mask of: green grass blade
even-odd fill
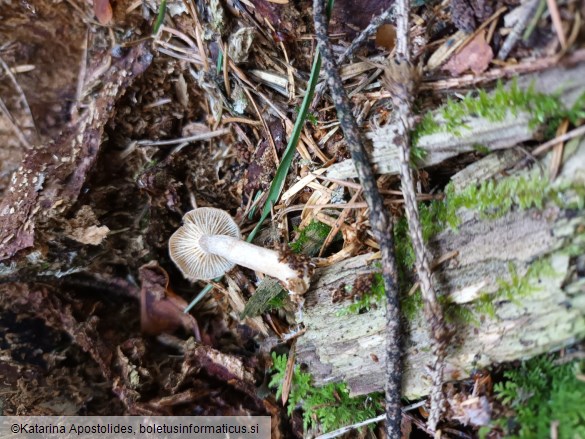
[[[165,17],[167,0],[162,0],[160,6],[156,21],[153,27],[153,34],[155,35],[158,33],[159,29],[163,22]]]
[[[318,52],[313,62],[311,73],[306,92],[302,103],[290,138],[278,168],[274,179],[271,184],[263,210],[259,221],[246,240],[250,243],[259,231],[262,224],[270,213],[273,206],[279,198],[292,162],[300,136],[303,127],[307,117],[308,111],[318,79],[321,67],[321,57]],[[213,287],[209,283],[191,302],[184,310],[185,313],[189,312]],[[329,19],[333,6],[334,0],[328,0],[327,9],[327,15]],[[222,280],[219,277],[216,281]]]
[[[293,159],[303,126],[307,118],[309,107],[313,97],[315,88],[317,83],[321,67],[321,57],[318,51],[313,63],[311,73],[306,92],[295,123],[292,134],[270,187],[267,197],[259,222],[248,236],[247,241],[251,242],[256,235],[264,221],[270,213],[272,208],[280,196]],[[329,0],[327,7],[327,16],[329,17],[333,6],[334,0]]]

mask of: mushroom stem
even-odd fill
[[[304,293],[308,288],[308,275],[300,274],[285,262],[279,261],[280,257],[278,252],[268,249],[263,248],[234,237],[223,235],[204,235],[200,237],[199,242],[201,249],[208,253],[220,256],[236,264],[271,276],[281,281],[287,289],[300,294]]]

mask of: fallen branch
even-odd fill
[[[391,93],[396,120],[393,140],[398,147],[400,167],[401,186],[405,204],[405,210],[409,228],[409,233],[413,244],[416,262],[416,270],[421,286],[427,328],[432,341],[432,359],[430,365],[430,376],[433,383],[430,398],[430,407],[428,426],[431,431],[435,431],[443,410],[444,398],[442,391],[444,363],[449,336],[444,319],[442,307],[437,299],[434,283],[431,279],[431,271],[427,248],[423,240],[413,175],[410,165],[412,118],[412,107],[415,97],[415,82],[417,78],[417,70],[411,66],[410,60],[409,27],[410,4],[409,0],[398,0],[396,4],[397,38],[396,57],[384,67],[384,83]]]
[[[386,308],[386,362],[387,367],[385,379],[387,433],[389,438],[400,437],[401,413],[401,350],[399,300],[396,281],[397,277],[391,218],[385,208],[375,180],[374,175],[346,94],[335,62],[327,33],[327,25],[322,0],[314,0],[314,22],[319,51],[323,59],[323,67],[327,78],[327,82],[348,147],[351,152],[358,176],[364,192],[364,197],[369,207],[370,223],[374,236],[379,243],[382,257],[382,269],[386,292],[387,303]]]
[[[121,59],[106,72],[102,80],[103,86],[86,112],[73,124],[66,128],[56,140],[29,151],[23,160],[21,167],[13,174],[10,185],[0,205],[0,261],[6,261],[18,254],[19,257],[39,252],[32,260],[39,264],[44,262],[40,256],[45,253],[50,243],[58,242],[62,233],[54,232],[54,220],[63,220],[76,201],[85,182],[97,159],[106,122],[112,117],[116,102],[123,94],[134,79],[148,67],[152,59],[147,47],[147,42],[131,49],[127,56]],[[20,267],[12,266],[3,271],[3,275],[11,275]],[[58,268],[65,271],[68,264],[64,264]],[[56,261],[47,257],[52,264]]]

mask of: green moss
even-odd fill
[[[513,263],[509,263],[508,268],[510,280],[498,280],[498,290],[495,295],[496,299],[507,300],[520,305],[519,299],[527,296],[539,290],[541,277],[551,277],[556,274],[549,259],[545,258],[532,262],[527,271],[523,276],[518,275],[516,267]]]
[[[404,295],[401,300],[400,303],[402,315],[408,320],[412,320],[422,311],[423,307],[422,293],[419,287],[412,295]]]
[[[310,374],[301,371],[297,364],[294,369],[291,386],[287,403],[287,410],[289,417],[296,408],[303,407],[303,424],[305,431],[313,427],[320,426],[322,431],[326,432],[372,418],[382,411],[383,396],[379,393],[353,398],[349,398],[349,391],[344,383],[331,383],[319,388],[312,385],[312,378]],[[272,353],[273,364],[272,371],[273,375],[268,387],[276,389],[277,400],[281,397],[287,362],[287,356]]]
[[[514,80],[508,89],[500,81],[493,91],[489,93],[484,90],[469,93],[462,99],[458,101],[449,98],[446,103],[435,113],[443,120],[439,123],[433,113],[425,114],[413,132],[413,145],[423,136],[441,132],[451,133],[455,135],[461,135],[461,130],[467,128],[465,121],[470,117],[477,117],[484,118],[492,122],[503,121],[510,112],[514,115],[524,112],[531,115],[530,126],[535,127],[548,121],[548,126],[555,128],[560,120],[568,118],[573,124],[585,115],[585,95],[584,93],[569,110],[563,105],[558,96],[545,94],[535,91],[532,86],[525,89],[520,89]]]
[[[451,184],[446,186],[444,199],[419,204],[420,223],[424,241],[428,242],[432,236],[436,235],[448,226],[455,230],[460,224],[458,212],[461,208],[479,212],[481,218],[492,219],[501,217],[514,208],[525,210],[532,208],[542,209],[547,202],[552,202],[564,208],[575,208],[582,209],[585,202],[585,186],[570,184],[555,188],[537,172],[533,172],[528,175],[511,176],[497,180],[491,179],[456,192]],[[518,276],[513,265],[509,267],[511,281],[500,280],[500,291],[494,295],[484,295],[470,307],[446,303],[446,317],[452,321],[463,321],[469,323],[478,323],[477,315],[495,316],[494,300],[509,300],[531,293],[540,276],[547,276],[547,269],[552,269],[548,260],[533,262],[525,276]],[[414,272],[415,258],[407,221],[404,216],[396,221],[393,227],[399,289],[402,295],[409,291],[415,280]],[[365,295],[340,314],[362,312],[370,308],[372,304],[382,302],[384,296],[383,283],[380,279],[379,287],[373,288],[371,294]],[[422,308],[422,299],[419,293],[401,299],[403,314],[407,319],[412,319]],[[577,253],[582,250],[582,245],[577,245],[573,252]]]
[[[396,221],[393,228],[396,260],[397,264],[399,290],[402,294],[401,307],[403,315],[408,319],[412,319],[422,308],[422,299],[419,291],[409,296],[405,296],[414,283],[414,277],[415,257],[406,217],[403,216]],[[447,212],[447,207],[440,199],[427,204],[419,203],[419,217],[424,241],[426,242],[445,227],[445,216]],[[374,303],[383,303],[385,292],[382,275],[376,273],[371,291],[367,294],[363,294],[358,300],[339,312],[339,315],[354,314],[369,310]]]
[[[481,144],[474,144],[472,146],[474,150],[483,155],[487,155],[491,153],[491,150],[487,147]]]
[[[423,161],[427,154],[427,150],[423,148],[413,145],[410,150],[410,162],[413,167],[416,167]]]
[[[331,227],[325,224],[315,220],[312,220],[307,226],[300,230],[298,230],[298,236],[295,241],[288,244],[293,252],[305,254],[312,256],[318,252],[321,246],[327,237],[331,229]]]
[[[453,323],[461,323],[479,325],[481,316],[487,316],[491,318],[496,318],[496,311],[495,303],[499,301],[508,301],[520,306],[521,304],[520,300],[540,290],[542,277],[551,277],[556,275],[549,258],[542,258],[531,263],[527,271],[523,276],[519,275],[515,266],[511,261],[508,265],[509,279],[497,279],[498,290],[493,294],[484,293],[480,297],[469,304],[458,304],[450,302],[443,297],[442,299],[446,317],[447,320]]]
[[[562,365],[555,365],[552,357],[545,356],[532,359],[504,373],[505,381],[495,384],[494,389],[496,396],[502,403],[515,411],[515,415],[508,418],[500,419],[496,424],[503,429],[506,437],[519,438],[544,438],[550,436],[552,422],[557,423],[558,438],[585,438],[585,382],[577,378],[577,374],[583,375],[585,371],[585,362],[575,362]]]
[[[413,147],[416,147],[420,138],[423,136],[432,134],[441,131],[442,129],[439,123],[435,119],[432,112],[429,112],[424,115],[416,126],[411,135],[412,138],[411,141]]]
[[[282,289],[276,296],[271,298],[268,302],[266,306],[266,310],[263,312],[267,312],[273,310],[282,308],[285,304],[287,299],[288,299],[288,294],[286,290]]]
[[[249,299],[239,318],[243,318],[257,316],[269,311],[282,308],[288,300],[288,294],[275,278],[265,277],[256,290],[255,294]],[[296,253],[300,253],[312,256],[316,255],[332,228],[318,221],[313,221],[300,231],[299,230],[297,239],[293,242],[289,243],[291,250]]]
[[[451,184],[446,187],[445,192],[444,208],[441,212],[441,219],[453,229],[459,225],[459,219],[456,212],[463,208],[479,212],[483,218],[498,218],[509,212],[512,207],[516,206],[523,210],[535,207],[542,209],[546,199],[555,196],[555,190],[551,189],[548,180],[542,178],[535,172],[528,177],[524,176],[512,176],[498,180],[491,179],[485,181],[478,185],[471,185],[459,192],[455,192]]]
[[[484,293],[474,302],[473,307],[473,311],[475,312],[474,316],[479,314],[480,315],[486,315],[493,319],[496,317],[494,298],[491,294]],[[479,323],[479,321],[476,322]]]
[[[385,296],[385,289],[383,277],[380,273],[375,273],[373,277],[371,290],[363,294],[347,307],[338,311],[337,315],[340,316],[351,314],[357,314],[368,311],[377,304],[383,303]],[[351,289],[351,286],[346,286],[346,289]]]

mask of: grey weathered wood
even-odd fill
[[[556,350],[585,337],[585,279],[579,276],[570,257],[562,251],[570,245],[577,245],[585,251],[585,211],[565,210],[551,204],[542,210],[512,211],[500,218],[488,220],[473,212],[461,212],[462,223],[457,231],[445,230],[431,240],[429,246],[435,259],[454,250],[459,254],[440,266],[433,274],[440,294],[448,294],[453,302],[469,307],[483,293],[496,293],[500,280],[510,280],[509,264],[513,263],[519,275],[524,275],[534,261],[547,256],[555,273],[545,273],[533,282],[534,292],[515,301],[495,300],[496,319],[483,315],[477,324],[458,324],[447,360],[445,380],[461,379],[469,376],[472,369],[497,363],[527,358],[547,351]],[[317,384],[343,380],[347,383],[353,396],[382,390],[384,385],[384,305],[363,314],[338,317],[337,312],[349,303],[332,303],[331,296],[336,289],[352,284],[356,278],[376,269],[368,263],[369,255],[361,255],[320,271],[320,276],[306,296],[304,320],[308,332],[297,341],[297,361],[307,364]],[[430,343],[422,314],[406,323],[404,395],[410,399],[425,395],[430,389],[425,366],[430,363]],[[585,140],[575,149],[565,152],[566,162],[554,184],[559,186],[569,181],[585,186]],[[458,178],[470,183],[470,175]],[[536,166],[531,172],[541,172]]]

